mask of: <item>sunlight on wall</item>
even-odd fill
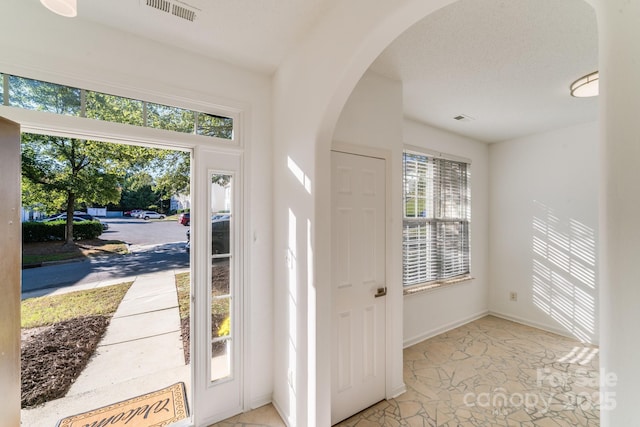
[[[312,332],[315,331],[316,317],[316,294],[314,284],[313,259],[312,230],[311,221],[307,219],[307,276],[308,294],[307,317],[307,325],[313,325],[307,332],[308,360],[308,372],[312,373],[309,377],[307,400],[308,414],[307,425],[314,425],[316,418],[316,375],[314,374],[317,370],[316,357],[316,334]]]
[[[297,249],[297,220],[295,214],[289,208],[287,261],[289,273],[288,276],[288,297],[289,301],[288,306],[288,371],[290,422],[296,426],[297,415],[296,395],[297,349]]]
[[[311,194],[311,181],[309,177],[308,177],[291,157],[287,157],[288,165],[289,169],[306,190],[308,194]]]
[[[551,208],[540,202],[534,200],[533,235],[532,249],[533,253],[533,299],[534,305],[548,315],[579,340],[593,343],[596,337],[596,242],[595,233],[593,229],[574,219],[562,219]]]
[[[290,207],[288,211],[288,235],[286,260],[288,271],[288,363],[289,407],[290,413],[288,419],[290,425],[305,424],[305,414],[298,412],[298,398],[305,399],[306,394],[306,423],[314,426],[316,417],[316,379],[314,374],[317,370],[315,322],[316,316],[316,295],[314,284],[312,234],[311,220],[306,219],[306,234],[303,228],[305,217],[297,218],[295,211]],[[301,185],[303,192],[298,194],[306,200],[311,193],[311,180],[291,157],[287,157],[288,168],[292,175]],[[313,373],[306,378],[297,379],[298,369],[305,376],[304,372]],[[306,281],[307,289],[304,288],[304,276],[298,277],[304,267],[306,271]],[[301,266],[300,272],[297,263],[306,261],[306,265]],[[306,362],[302,361],[306,350]],[[299,337],[298,332],[299,324],[301,329]],[[298,220],[300,220],[300,231],[298,227]],[[298,187],[294,185],[295,191],[298,191]],[[301,361],[301,366],[296,365]]]

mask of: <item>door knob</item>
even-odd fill
[[[386,295],[387,293],[387,288],[385,287],[380,287],[382,288],[378,288],[376,294],[375,293],[375,298],[381,297]]]

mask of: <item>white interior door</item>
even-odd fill
[[[193,410],[195,425],[208,425],[234,415],[243,411],[242,366],[242,308],[240,243],[242,214],[240,200],[241,179],[239,155],[213,152],[198,148],[194,152],[194,178],[192,182],[191,238],[192,268],[192,335],[191,345],[194,399]]]
[[[332,151],[332,333],[332,423],[336,423],[385,398],[385,365],[386,304],[385,231],[385,208],[386,194],[385,161],[381,159]]]

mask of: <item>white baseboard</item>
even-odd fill
[[[409,347],[420,342],[461,326],[483,317],[489,314],[489,310],[482,310],[484,311],[475,314],[471,316],[440,326],[403,342],[403,348]]]
[[[278,403],[277,404],[277,400],[273,399],[271,403],[274,407],[276,411],[287,427],[292,427],[289,419],[281,409]]]
[[[512,315],[502,313],[490,310],[488,314],[497,317],[507,320],[515,322],[523,325],[533,327],[548,332],[576,340],[580,340],[578,338],[572,335],[566,330],[549,325]],[[594,342],[590,342],[587,344],[599,345],[597,338]]]
[[[268,404],[272,403],[272,396],[271,394],[267,394],[253,399],[252,399],[249,406],[251,410],[259,408]]]
[[[387,399],[395,398],[403,394],[407,391],[406,385],[403,382],[403,384],[399,386],[394,388],[391,392],[389,396],[387,396]]]

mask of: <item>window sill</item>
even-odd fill
[[[425,283],[425,284],[416,285],[403,289],[403,295],[411,295],[424,292],[442,288],[461,283],[473,280],[475,278],[470,275],[465,275],[454,278],[441,281]]]

